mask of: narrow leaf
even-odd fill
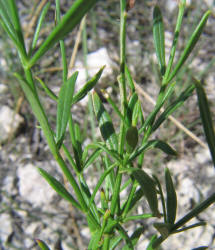
[[[140,147],[132,153],[129,159],[129,161],[132,161],[138,156],[142,153],[152,148],[157,148],[161,149],[164,153],[175,156],[177,156],[177,152],[170,146],[166,143],[160,140],[151,140],[149,141]]]
[[[181,56],[178,61],[178,62],[170,75],[167,81],[168,82],[170,82],[174,77],[180,69],[185,62],[188,57],[192,51],[200,37],[207,22],[207,20],[211,13],[211,12],[209,9],[203,16],[198,25],[192,34]]]
[[[117,245],[122,241],[122,237],[121,236],[117,236],[115,237],[111,237],[110,243],[109,250],[113,250],[116,249]]]
[[[195,228],[201,226],[205,226],[208,224],[204,221],[200,221],[202,222],[195,223],[191,225],[185,227],[181,227],[183,228],[177,230],[173,232],[170,233],[172,234],[179,233]]]
[[[148,126],[152,126],[156,117],[156,116],[164,104],[167,99],[168,101],[168,99],[171,95],[172,94],[175,87],[176,82],[173,82],[166,91],[163,95],[162,99],[158,101],[154,109],[149,115],[146,120],[145,119],[144,126],[140,129],[140,133],[145,130],[146,130]],[[162,91],[162,88],[161,89]]]
[[[32,42],[31,51],[35,49],[36,48],[36,44],[38,40],[40,31],[44,20],[48,10],[50,6],[50,2],[48,2],[43,8],[39,17],[36,28],[34,34],[33,40]]]
[[[161,74],[164,75],[165,71],[165,44],[164,31],[164,27],[162,15],[159,7],[157,6],[155,6],[153,14],[153,32],[154,42],[156,53],[160,66]]]
[[[93,79],[91,79],[79,90],[77,94],[74,95],[72,102],[72,104],[74,104],[78,102],[86,96],[89,92],[91,90],[94,88],[100,78],[105,67],[104,65],[96,74],[96,75],[91,78]]]
[[[39,82],[46,93],[50,98],[57,102],[58,98],[54,93],[42,80],[43,79],[38,78],[40,77],[35,76],[35,77]]]
[[[165,178],[166,188],[167,198],[166,202],[167,214],[167,223],[174,224],[176,216],[177,206],[177,198],[176,193],[171,176],[170,172],[168,168],[166,168],[165,171]]]
[[[96,195],[96,194],[101,186],[105,179],[110,173],[118,164],[114,163],[114,164],[104,171],[104,172],[101,176],[97,184],[96,183],[96,187],[94,189],[89,202],[89,208],[93,202]]]
[[[117,136],[116,135],[111,118],[110,117],[102,103],[97,93],[95,91],[92,96],[93,102],[94,110],[97,120],[98,121],[101,134],[108,147],[113,150],[117,150],[118,144]]]
[[[122,221],[127,222],[128,221],[141,220],[149,218],[152,218],[153,216],[153,214],[142,214],[140,215],[129,216],[127,217]]]
[[[174,33],[174,37],[173,38],[171,50],[170,54],[169,59],[165,73],[162,83],[162,85],[166,85],[168,83],[167,80],[171,71],[173,62],[175,57],[175,53],[176,51],[177,45],[182,23],[183,18],[184,14],[184,12],[186,5],[186,0],[184,0],[179,2],[179,9],[177,18],[176,25]]]
[[[198,98],[198,102],[201,118],[206,138],[210,151],[214,166],[215,168],[215,136],[213,123],[211,114],[208,101],[205,93],[201,83],[198,80],[194,79],[194,80],[196,87]]]
[[[173,103],[166,107],[165,111],[160,115],[154,124],[152,128],[153,131],[157,130],[157,129],[172,113],[177,109],[184,104],[184,102],[192,95],[194,88],[195,90],[195,85],[193,84],[189,86],[180,94],[180,95]]]
[[[132,126],[132,119],[134,108],[138,100],[138,97],[136,93],[134,93],[129,100],[127,109],[126,114],[126,122],[130,128],[131,124]]]
[[[52,129],[51,128],[44,110],[37,96],[33,91],[32,89],[26,81],[26,80],[22,78],[19,74],[15,74],[15,75],[18,79],[25,94],[30,104],[34,114],[39,122],[41,126],[47,141],[50,149],[53,155],[56,156],[58,151],[56,145],[54,138]]]
[[[206,250],[210,248],[207,246],[201,246],[199,247],[191,249],[194,250]]]
[[[134,151],[134,150],[137,145],[138,141],[138,132],[137,127],[131,126],[133,127],[128,128],[128,130],[126,132],[126,149],[128,153],[130,153]]]
[[[158,201],[156,187],[154,180],[144,171],[140,169],[135,169],[133,168],[128,170],[128,171],[132,171],[132,176],[137,180],[141,187],[143,191],[152,212],[154,216],[159,217],[160,217],[160,214],[158,208]]]
[[[45,41],[44,41],[40,47],[31,59],[28,66],[31,67],[52,47],[58,42],[64,38],[68,33],[72,31],[81,20],[84,16],[95,4],[99,0],[76,0],[71,7],[63,17],[59,23],[57,25],[52,31]]]
[[[58,146],[60,146],[63,140],[70,114],[71,105],[74,91],[75,84],[78,74],[78,72],[75,72],[62,86],[60,90],[58,101],[57,110],[57,118],[56,135],[56,139]]]
[[[125,72],[126,78],[128,82],[129,87],[130,87],[132,95],[134,92],[135,94],[135,87],[134,82],[132,78],[131,74],[128,68],[127,64],[125,64]]]
[[[155,250],[155,247],[154,249],[153,245],[157,239],[157,235],[153,235],[151,238],[149,243],[147,247],[147,250]]]
[[[133,246],[136,246],[138,241],[140,237],[140,236],[144,234],[145,228],[143,227],[139,227],[141,228],[136,229],[132,235],[131,234],[131,238],[130,236]],[[123,247],[122,250],[130,250],[129,245],[128,247],[127,245]]]
[[[169,224],[163,223],[153,223],[153,225],[158,231],[165,240],[169,235]]]
[[[41,175],[49,184],[61,197],[73,204],[73,206],[74,206],[80,210],[82,210],[81,206],[79,204],[73,197],[65,188],[61,183],[52,176],[49,174],[44,170],[40,168],[38,168],[38,170]]]
[[[36,241],[41,250],[50,250],[50,249],[46,244],[45,242],[39,239],[36,240]]]

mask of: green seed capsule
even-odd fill
[[[134,152],[133,151],[135,148],[138,142],[138,131],[136,127],[133,126],[129,128],[126,133],[126,149],[128,153]]]

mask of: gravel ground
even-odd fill
[[[20,67],[14,50],[0,29],[0,108],[0,137],[1,141],[0,166],[0,249],[5,250],[11,249],[34,250],[38,249],[35,239],[39,238],[44,240],[54,249],[85,249],[89,240],[89,232],[87,228],[85,218],[56,195],[38,174],[35,167],[42,167],[61,181],[64,181],[57,165],[53,160],[42,134],[17,83],[9,72],[19,71]],[[197,203],[214,192],[215,179],[214,171],[208,150],[201,146],[170,122],[166,122],[156,136],[169,142],[179,153],[179,158],[171,159],[156,152],[149,153],[144,166],[163,178],[163,170],[167,165],[173,174],[178,196],[178,219]],[[167,54],[171,45],[171,39],[177,12],[176,1],[172,0],[150,1],[136,0],[135,8],[129,12],[128,19],[127,50],[129,64],[135,80],[154,99],[158,91],[155,57],[152,38],[152,14],[153,6],[158,2],[165,14],[164,20]],[[215,117],[214,86],[215,74],[213,61],[215,49],[214,37],[215,31],[215,5],[212,1],[195,0],[187,1],[188,5],[185,15],[184,25],[179,43],[180,50],[197,21],[208,7],[212,8],[212,14],[194,53],[188,61],[186,69],[178,79],[178,86],[176,90],[181,91],[182,85],[189,84],[189,76],[193,74],[204,81],[213,116]],[[118,14],[119,0],[99,1],[92,14],[88,15],[87,24],[88,50],[92,53],[100,51],[99,57],[101,62],[106,61],[108,65],[106,75],[99,86],[106,89],[117,101],[118,91],[115,78],[119,70],[118,63],[118,37],[119,19]],[[208,221],[207,226],[194,229],[170,238],[163,244],[162,249],[167,250],[191,249],[203,245],[208,245],[210,249],[215,249],[215,205],[197,217],[194,222]],[[205,143],[198,109],[196,96],[192,96],[182,109],[173,115]],[[52,90],[58,92],[60,84],[60,72],[55,68],[60,66],[58,52],[51,51],[36,68],[37,74],[50,84]],[[32,7],[41,1],[17,0],[22,18],[22,25],[30,37],[32,32],[28,25],[32,19]],[[85,101],[73,109],[74,117],[83,130],[86,126],[84,116],[87,112],[87,102]],[[149,239],[153,232],[152,226],[153,220],[145,225],[145,231],[136,250],[145,249]],[[55,104],[42,95],[42,100],[49,112],[50,120],[55,121]],[[99,173],[92,168],[86,174],[92,188],[97,182]],[[45,37],[53,23],[54,9],[52,6],[47,18],[47,26],[43,31],[42,37]],[[66,42],[68,46],[68,55],[71,55],[77,33],[77,29]],[[83,65],[83,59],[81,45],[77,57],[76,67],[81,72]],[[152,105],[146,99],[142,98],[145,115],[152,109]],[[66,11],[73,1],[62,0],[62,12]],[[134,225],[128,225],[128,233],[139,225],[143,225],[143,221],[139,221]],[[146,204],[142,202],[137,210],[140,214],[147,209]],[[97,29],[91,29],[95,20]],[[41,68],[45,68],[47,72],[41,72]],[[96,63],[94,67],[100,67]]]

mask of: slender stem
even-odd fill
[[[121,105],[121,112],[125,118],[127,106],[127,102],[126,89],[125,74],[126,54],[126,22],[127,18],[126,5],[126,0],[120,0],[120,6],[121,10],[120,17],[120,76],[118,80],[119,80],[120,95]],[[119,151],[120,154],[124,153],[123,152],[124,142],[125,133],[124,122],[125,121],[121,120],[120,132]]]
[[[119,80],[120,95],[121,105],[121,112],[123,115],[124,118],[126,114],[127,101],[126,92],[125,72],[126,52],[126,21],[127,17],[126,6],[126,0],[120,0],[120,11],[121,9],[120,16],[120,76],[118,80]],[[122,175],[119,171],[120,166],[117,170],[116,180],[114,188],[114,191],[111,204],[111,215],[114,216],[116,209],[117,205],[118,207],[118,211],[119,213],[120,197],[120,188],[122,179]],[[118,150],[120,155],[122,155],[124,147],[125,131],[124,121],[122,120],[121,119],[120,130],[119,146]]]
[[[110,235],[106,235],[104,238],[103,248],[101,249],[105,250],[109,250],[110,248]]]

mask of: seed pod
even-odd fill
[[[128,153],[134,152],[133,151],[135,148],[138,142],[138,131],[136,127],[133,126],[129,128],[128,129],[126,133],[126,148]]]

